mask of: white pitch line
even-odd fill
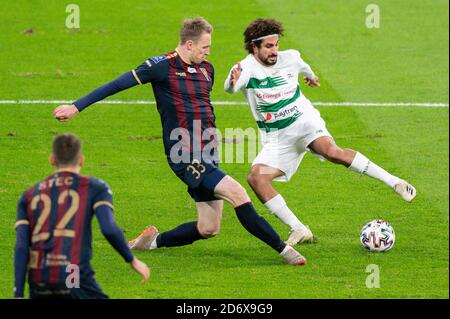
[[[369,102],[319,102],[311,102],[316,106],[358,106],[367,107],[390,106],[430,107],[449,107],[449,103],[426,103],[404,102],[385,102],[381,103]],[[0,100],[0,104],[68,104],[74,101],[68,100]],[[114,100],[106,100],[95,103],[98,104],[123,104],[132,105],[153,104],[157,103],[154,101],[136,100],[132,101]],[[221,101],[212,101],[213,105],[247,105],[247,102]]]

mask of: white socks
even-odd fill
[[[157,248],[157,242],[156,240],[158,236],[156,236],[153,241],[152,241],[150,245],[149,250],[152,250]]]
[[[288,207],[283,197],[279,194],[274,197],[263,204],[268,208],[270,212],[276,215],[281,221],[287,225],[292,229],[300,229],[303,227],[305,227],[300,221]]]
[[[397,177],[392,175],[377,165],[372,162],[367,158],[363,155],[361,153],[357,152],[355,157],[349,169],[355,172],[366,175],[381,181],[393,189],[398,182],[402,181]]]
[[[349,169],[355,172],[366,175],[381,181],[392,188],[402,180],[397,177],[392,175],[371,161],[359,152],[358,151],[349,168]],[[264,203],[264,204],[269,211],[274,214],[284,223],[292,229],[301,229],[305,226],[288,207],[283,197],[279,194]]]

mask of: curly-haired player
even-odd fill
[[[320,87],[319,80],[308,64],[304,62],[297,50],[279,51],[279,42],[284,30],[281,23],[273,19],[257,19],[248,26],[244,33],[245,47],[249,54],[239,63],[232,68],[224,84],[225,90],[231,94],[241,90],[245,96],[260,130],[263,148],[254,161],[248,179],[250,185],[262,203],[292,229],[287,242],[290,245],[307,241],[313,241],[313,234],[292,212],[281,195],[273,188],[272,181],[289,181],[298,168],[300,163],[308,150],[321,159],[343,165],[351,170],[377,179],[385,183],[406,201],[411,202],[416,195],[416,190],[412,185],[386,171],[358,152],[350,149],[340,148],[329,133],[319,112],[302,93],[298,81],[299,74],[303,74],[305,83],[312,87]]]

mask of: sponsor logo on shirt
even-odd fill
[[[163,56],[159,56],[150,58],[150,60],[156,64],[167,59],[167,56],[165,55],[161,55]]]
[[[283,96],[284,97],[290,95],[295,92],[297,88],[295,87],[294,89],[288,90],[284,92],[278,92],[273,94],[267,93],[256,93],[256,97],[260,99],[266,99],[264,100],[271,99],[277,99]]]
[[[175,74],[180,77],[186,77],[186,73],[184,72],[176,72]]]
[[[296,105],[295,105],[292,107],[278,112],[272,113],[266,113],[265,116],[265,121],[269,121],[273,119],[275,121],[276,121],[283,118],[289,117],[295,115],[299,115],[303,114],[301,113]]]

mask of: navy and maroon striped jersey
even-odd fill
[[[195,134],[200,148],[214,139],[215,127],[215,114],[210,99],[210,94],[214,81],[214,72],[213,65],[207,61],[195,65],[185,63],[175,50],[162,56],[150,58],[131,72],[139,84],[151,83],[154,93],[163,128],[163,136],[166,155],[170,156],[170,149],[179,141],[169,139],[173,130],[179,128],[185,129],[189,134],[190,142],[189,146],[191,152],[195,144],[193,140]]]
[[[105,205],[113,208],[112,193],[107,184],[98,179],[69,172],[58,172],[48,177],[23,193],[18,206],[16,227],[22,224],[28,224],[30,231],[30,242],[29,274],[28,283],[52,285],[64,284],[67,277],[66,267],[70,264],[79,266],[80,279],[91,277],[94,273],[90,263],[92,255],[92,247],[91,222],[95,209],[100,206]]]

